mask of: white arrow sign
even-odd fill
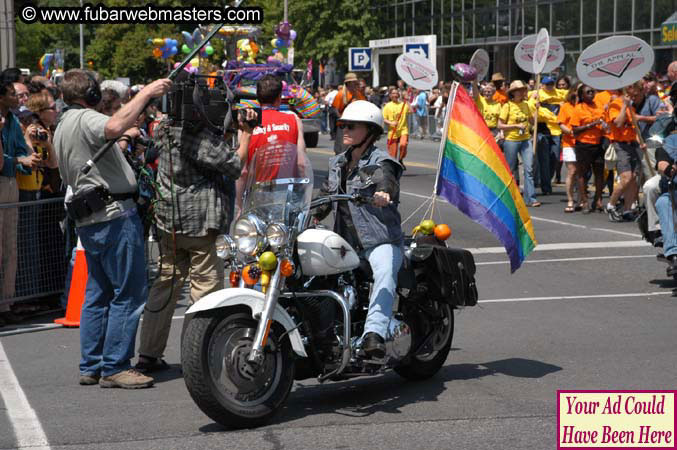
[[[371,48],[349,48],[350,64],[350,71],[367,71],[371,70]]]

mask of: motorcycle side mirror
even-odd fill
[[[373,164],[371,165],[367,165],[359,169],[358,174],[362,183],[363,183],[365,188],[382,182],[384,178],[383,168],[379,165]]]

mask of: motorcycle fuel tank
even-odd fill
[[[302,273],[307,276],[318,276],[338,274],[352,270],[358,267],[360,263],[358,255],[352,247],[339,235],[329,230],[321,229],[308,229],[299,235],[297,240],[298,246],[298,252]]]

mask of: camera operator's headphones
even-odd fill
[[[102,98],[102,93],[98,83],[94,77],[88,71],[84,71],[88,78],[90,82],[88,87],[85,93],[84,99],[88,106],[93,108],[99,104]]]

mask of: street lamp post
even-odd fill
[[[84,69],[84,63],[83,50],[84,46],[83,29],[83,25],[82,22],[79,26],[79,31],[80,53],[80,69]],[[80,0],[80,5],[82,9],[83,6],[83,0]]]

